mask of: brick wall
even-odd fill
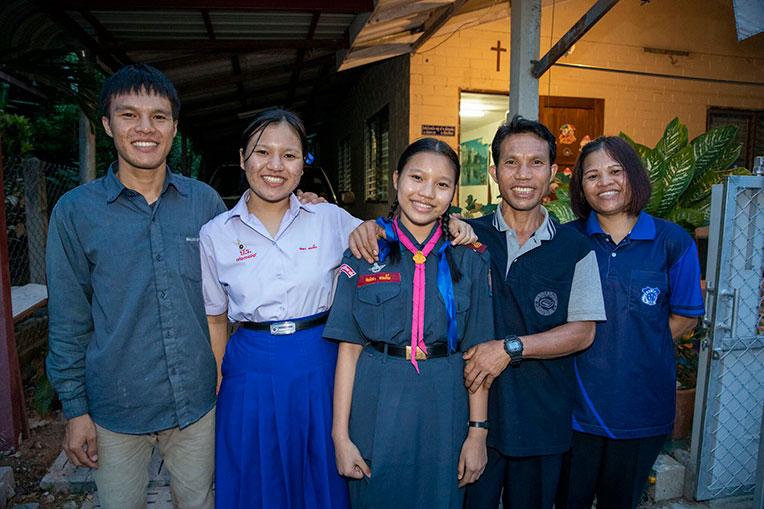
[[[364,137],[366,121],[387,105],[389,109],[389,131],[390,164],[394,167],[398,156],[408,144],[409,100],[408,72],[410,58],[406,55],[364,67],[355,71],[358,75],[350,89],[344,90],[334,106],[325,111],[323,118],[328,121],[320,133],[322,145],[321,162],[336,185],[337,142],[350,135],[351,147],[352,187],[355,198],[355,203],[346,207],[354,216],[364,219],[387,214],[389,210],[389,204],[365,203],[365,178]],[[388,197],[394,197],[391,184]]]
[[[642,6],[638,0],[627,0],[619,3],[589,32],[577,43],[572,54],[563,58],[559,62],[671,74],[764,83],[764,36],[760,35],[743,42],[737,43],[731,2],[722,0],[655,0]],[[623,131],[642,143],[654,145],[668,122],[677,115],[687,125],[692,137],[706,131],[706,113],[709,106],[764,109],[764,87],[667,79],[554,67],[540,81],[539,92],[544,95],[605,98],[605,132],[610,135]],[[450,22],[411,58],[411,109],[409,139],[419,138],[422,124],[458,125],[459,90],[508,92],[509,52],[501,53],[501,72],[496,72],[496,52],[490,50],[500,39],[502,48],[510,45],[509,18],[505,17],[496,21],[464,27],[454,33],[454,28],[461,26],[458,18]],[[555,42],[592,6],[589,0],[557,1],[552,31],[552,6],[542,8],[541,55]],[[644,52],[644,46],[689,51],[689,56],[656,55]],[[442,138],[454,146],[458,143],[458,137]]]

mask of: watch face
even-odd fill
[[[511,352],[521,352],[523,348],[522,342],[517,339],[512,339],[508,341],[507,340],[506,346],[507,344],[507,349]]]

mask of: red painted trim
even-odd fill
[[[20,436],[29,437],[29,432],[25,412],[24,397],[14,333],[10,282],[9,261],[4,188],[0,185],[0,245],[0,450],[18,447]],[[4,168],[2,155],[0,152],[0,182],[4,181]]]

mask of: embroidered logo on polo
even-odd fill
[[[534,299],[534,307],[537,313],[543,316],[550,316],[557,310],[558,304],[558,298],[555,292],[551,291],[543,291],[538,293]]]
[[[375,274],[381,272],[381,270],[387,265],[383,264],[381,265],[376,262],[369,268],[370,272],[375,273]]]
[[[396,273],[384,272],[385,273],[370,274],[360,275],[357,285],[359,288],[370,284],[387,283],[400,282],[400,273]]]
[[[642,292],[641,301],[645,304],[650,306],[654,306],[657,304],[657,300],[660,293],[660,289],[651,287],[643,287]]]
[[[243,242],[237,239],[236,244],[238,248],[239,252],[239,257],[236,258],[236,262],[240,262],[245,260],[254,258],[256,257],[256,253],[251,252],[246,246]]]
[[[356,271],[346,264],[343,264],[339,267],[339,271],[344,274],[349,278],[351,278],[355,276],[356,275]]]

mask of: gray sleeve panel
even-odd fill
[[[586,256],[576,263],[568,306],[568,322],[579,321],[606,321],[606,316],[597,259],[594,251],[590,251]]]

